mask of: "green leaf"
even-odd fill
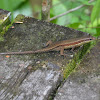
[[[78,0],[76,1],[86,5],[93,5],[93,2],[89,3],[89,0]]]
[[[0,0],[0,8],[3,9],[7,10],[12,12],[15,8],[23,2],[27,1],[25,0]]]
[[[91,3],[89,3],[89,2],[84,0],[83,4],[87,5],[91,5]]]
[[[98,25],[96,29],[96,33],[97,32],[95,36],[100,36],[100,27],[99,29],[100,25]]]
[[[98,19],[98,17],[100,13],[100,0],[97,0],[97,1],[92,11],[91,17],[91,21],[93,24],[93,22],[97,17]]]
[[[68,25],[68,27],[75,29],[77,29],[81,23],[75,23]]]
[[[66,12],[67,8],[65,7],[63,3],[62,3],[58,0],[53,0],[53,5],[57,4],[59,5],[53,6],[50,10],[50,14],[54,15],[55,16],[56,16],[64,12]],[[69,19],[67,16],[67,15],[65,15],[61,17],[56,19],[56,24],[63,25],[64,25],[68,22],[65,20]],[[52,22],[54,22],[53,20]]]

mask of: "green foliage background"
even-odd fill
[[[63,16],[52,21],[50,22],[72,28],[86,32],[87,32],[94,36],[100,36],[100,27],[99,29],[100,25],[100,0],[95,0],[91,3],[88,3],[89,0],[52,0],[52,8],[50,10],[50,17],[53,17],[60,14],[65,12],[71,9],[84,4],[86,5],[88,5],[75,11]],[[29,1],[30,0],[0,0],[0,8],[3,9],[7,10],[12,12],[12,17],[14,18],[19,14],[24,14],[24,15],[33,17],[33,13],[34,13],[32,9],[33,9]],[[40,14],[41,16],[41,7],[36,6],[35,8],[34,6],[34,10],[36,10],[40,11],[38,19],[41,19]]]

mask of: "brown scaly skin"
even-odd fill
[[[0,53],[0,55],[16,55],[29,54],[41,53],[42,52],[54,51],[57,50],[55,51],[60,51],[60,54],[63,55],[65,54],[63,53],[64,49],[65,49],[77,47],[86,43],[88,43],[94,40],[95,40],[95,38],[90,36],[88,37],[83,37],[74,39],[59,41],[54,43],[50,43],[48,47],[38,50],[34,51],[30,51],[16,52],[8,52]]]

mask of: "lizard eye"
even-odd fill
[[[92,40],[91,38],[90,40]]]

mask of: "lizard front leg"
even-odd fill
[[[65,55],[64,52],[64,47],[63,45],[60,49],[60,55]]]
[[[46,46],[48,46],[52,44],[52,41],[50,39],[46,44]]]

